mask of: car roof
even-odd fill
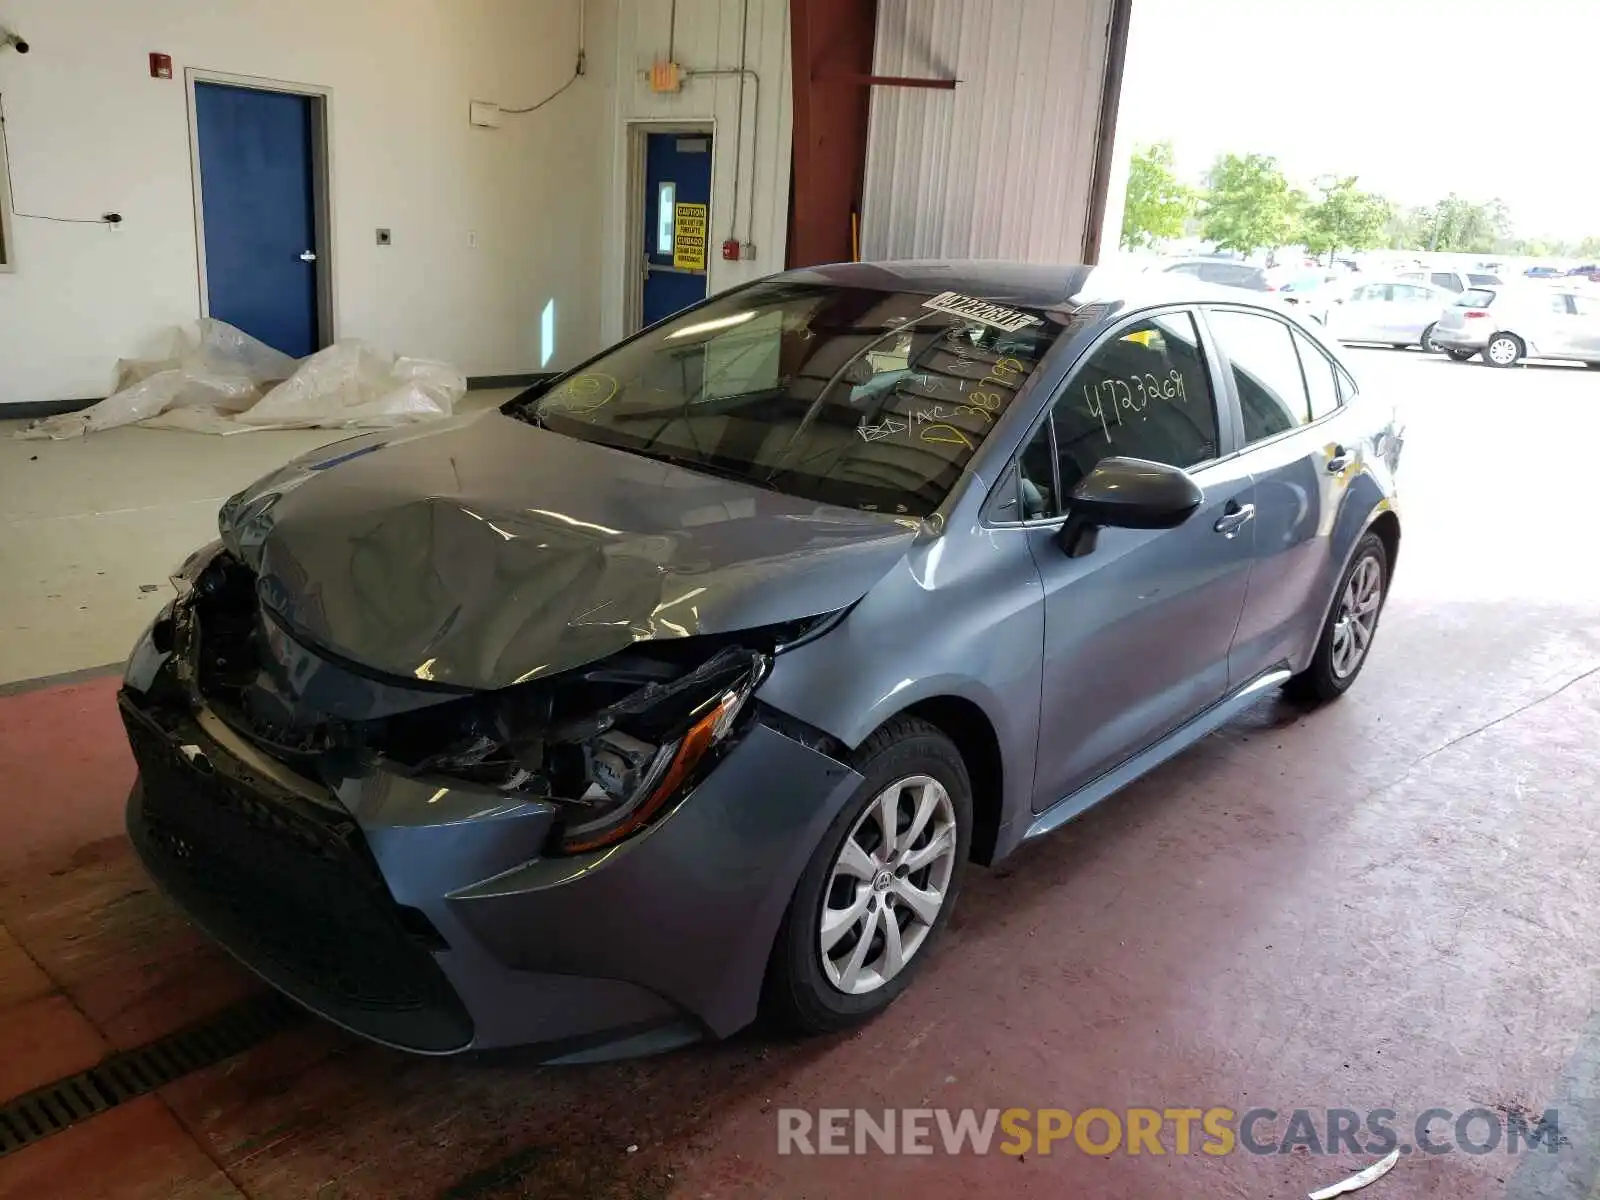
[[[1096,324],[1114,319],[1124,312],[1163,304],[1218,303],[1243,304],[1278,312],[1278,305],[1260,302],[1255,293],[1204,283],[1187,275],[1110,266],[1032,264],[1008,261],[939,259],[835,264],[784,272],[779,279],[929,295],[950,291],[995,303],[1072,313],[1080,322],[1092,306]]]

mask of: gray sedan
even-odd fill
[[[741,1028],[763,1007],[798,1031],[838,1031],[883,1010],[928,964],[970,863],[992,864],[1100,802],[1280,686],[1326,701],[1349,689],[1369,656],[1400,546],[1394,475],[1403,442],[1389,406],[1362,391],[1334,348],[1285,314],[1171,274],[1125,279],[1087,268],[901,262],[789,272],[725,294],[651,328],[493,412],[354,439],[310,453],[228,500],[219,533],[178,571],[179,593],[132,650],[119,702],[140,772],[128,805],[129,834],[152,875],[201,926],[267,980],[330,1019],[379,1042],[433,1055],[526,1042],[554,1061],[645,1052]]]

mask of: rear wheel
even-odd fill
[[[1445,352],[1451,359],[1457,362],[1466,362],[1476,356],[1476,351],[1453,349],[1447,349]]]
[[[1386,596],[1389,572],[1388,554],[1382,539],[1370,531],[1362,538],[1341,580],[1309,667],[1289,680],[1285,690],[1302,698],[1325,702],[1341,696],[1354,682],[1365,664]]]
[[[922,720],[904,716],[891,719],[865,742],[850,761],[864,781],[824,835],[798,883],[771,953],[762,1002],[769,1016],[794,1031],[809,1034],[832,1032],[860,1023],[887,1007],[908,985],[943,928],[956,901],[970,842],[972,807],[970,782],[960,752],[937,728]]]
[[[1425,353],[1438,353],[1441,348],[1433,340],[1436,324],[1429,324],[1421,334],[1420,347]]]
[[[1512,334],[1501,332],[1493,335],[1487,343],[1483,352],[1484,359],[1489,365],[1502,368],[1513,366],[1524,356],[1525,348],[1521,340]]]

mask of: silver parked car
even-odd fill
[[[1470,289],[1441,315],[1432,340],[1455,360],[1465,361],[1479,355],[1491,366],[1509,367],[1528,358],[1580,361],[1591,367],[1600,367],[1600,292],[1584,285],[1556,285],[1529,283]]]
[[[1342,342],[1388,344],[1398,348],[1417,346],[1432,351],[1432,333],[1442,310],[1453,300],[1454,294],[1430,284],[1392,279],[1368,279],[1359,277],[1333,283],[1301,296],[1282,297],[1307,317],[1322,324],[1330,336]]]
[[[1349,689],[1367,662],[1401,544],[1394,476],[1402,445],[1391,406],[1364,392],[1321,336],[1246,297],[1165,273],[1123,280],[1100,269],[939,262],[844,265],[785,273],[711,298],[490,412],[358,437],[311,452],[226,501],[216,541],[180,569],[181,589],[132,650],[119,702],[139,770],[126,819],[147,869],[195,920],[269,982],[362,1036],[426,1054],[534,1042],[550,1060],[639,1053],[741,1028],[764,1006],[799,1031],[840,1030],[885,1008],[927,964],[971,862],[991,864],[1075,817],[1283,685],[1327,701]]]

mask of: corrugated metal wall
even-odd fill
[[[863,258],[954,257],[1011,258],[1032,261],[1080,261],[1091,196],[1099,110],[1107,53],[1111,0],[880,0],[874,71],[879,75],[957,77],[962,83],[953,91],[878,86],[873,89],[863,204]]]

